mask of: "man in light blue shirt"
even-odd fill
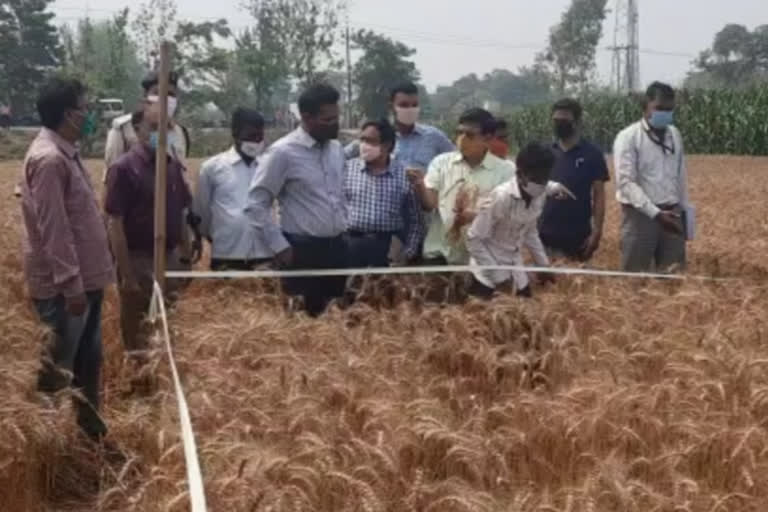
[[[203,164],[200,172],[194,206],[194,210],[201,218],[200,226],[201,232],[211,243],[211,270],[253,270],[258,266],[271,260],[273,253],[257,234],[245,212],[248,200],[248,190],[257,170],[258,160],[264,150],[264,120],[260,113],[251,109],[237,108],[232,117],[232,135],[235,143],[231,149],[215,156]]]
[[[343,189],[345,164],[344,149],[338,141],[339,127],[339,92],[332,87],[325,85],[314,85],[301,94],[298,104],[302,119],[301,126],[275,143],[266,154],[251,184],[247,212],[259,238],[275,255],[275,261],[280,267],[293,270],[308,269],[334,269],[347,267],[346,246],[343,235],[346,230],[347,215]],[[300,278],[284,279],[283,284],[286,293],[303,296],[307,312],[314,317],[322,314],[331,300],[344,295],[346,276],[335,277]],[[274,199],[279,203],[280,226],[276,223],[272,213]]]

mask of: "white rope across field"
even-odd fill
[[[619,278],[683,281],[731,282],[740,280],[736,278],[721,278],[710,276],[697,276],[663,273],[639,273],[581,268],[520,266],[508,265],[476,266],[455,266],[394,267],[376,268],[326,269],[288,270],[223,271],[166,271],[166,278],[173,279],[219,279],[242,278],[282,278],[348,276],[381,275],[408,275],[458,273],[467,273],[475,271],[503,271],[541,273],[564,275],[605,277]]]
[[[159,284],[155,281],[153,287],[153,293],[149,315],[149,319],[154,325],[159,315],[162,324],[161,329],[172,375],[178,405],[184,454],[185,458],[191,507],[191,512],[206,512],[207,508],[203,483],[199,462],[197,448],[188,407],[177,369],[171,343],[163,293]]]

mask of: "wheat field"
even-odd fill
[[[503,297],[490,304],[477,302],[436,304],[424,299],[426,293],[440,293],[440,280],[415,278],[379,282],[357,305],[315,321],[284,310],[272,283],[249,281],[193,281],[170,316],[172,336],[192,413],[210,510],[217,512],[604,512],[768,511],[768,259],[767,160],[735,157],[692,157],[691,162],[692,197],[698,209],[699,239],[691,246],[690,273],[742,279],[714,283],[667,283],[579,277],[563,278],[528,302]],[[53,412],[41,409],[33,387],[42,334],[25,298],[19,246],[20,213],[11,191],[20,163],[0,163],[3,220],[0,289],[0,511],[95,511],[173,512],[189,509],[176,407],[165,357],[158,351],[151,371],[157,380],[157,393],[146,399],[126,393],[131,375],[119,345],[115,292],[108,293],[104,322],[104,415],[129,462],[118,467],[101,462],[77,434],[67,399]],[[618,266],[618,209],[611,198],[604,243],[593,266],[612,270]]]

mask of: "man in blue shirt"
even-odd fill
[[[389,121],[383,119],[379,121],[369,121],[363,126],[360,138],[360,157],[347,161],[344,187],[348,213],[347,235],[351,267],[385,267],[389,265],[389,255],[392,238],[401,234],[406,223],[409,227],[405,234],[404,260],[409,261],[419,254],[421,243],[425,235],[421,208],[401,163],[390,157],[395,144],[395,131]]]
[[[604,154],[599,148],[582,138],[580,130],[583,110],[579,103],[572,99],[562,99],[552,107],[555,138],[554,150],[557,156],[551,179],[564,185],[575,195],[576,199],[562,201],[551,198],[547,201],[540,223],[540,238],[553,256],[563,256],[570,259],[582,261],[590,260],[599,247],[602,236],[606,205],[605,184],[610,178]]]

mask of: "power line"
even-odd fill
[[[507,50],[526,50],[543,51],[548,48],[540,43],[527,42],[523,43],[513,43],[508,41],[479,39],[463,34],[456,34],[429,32],[415,29],[404,28],[358,20],[350,20],[350,28],[383,31],[398,39],[409,40],[417,43],[444,46],[453,46],[471,48],[491,48]],[[694,59],[696,55],[678,52],[641,48],[639,52],[648,56]],[[180,17],[186,20],[199,22],[208,21],[217,21],[223,17],[193,16]],[[84,7],[62,6],[53,9],[74,12],[85,12]],[[123,11],[119,10],[89,8],[91,11],[115,15]],[[82,17],[57,15],[58,20],[69,21],[79,21]],[[230,25],[231,29],[239,30],[250,28],[246,23],[237,25]],[[601,47],[597,50],[606,52],[613,51],[613,47]]]

